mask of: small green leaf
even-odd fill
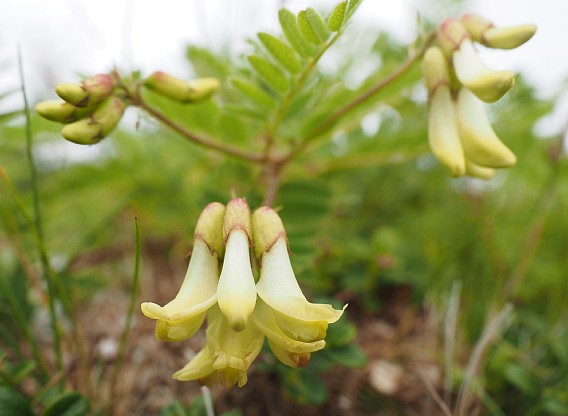
[[[296,73],[300,71],[301,67],[300,61],[293,49],[281,40],[267,33],[262,32],[257,35],[268,51],[273,55],[275,59],[289,71],[292,73]]]
[[[240,78],[231,78],[230,81],[231,85],[243,96],[253,103],[263,108],[271,108],[275,106],[275,101],[273,97],[263,89],[252,83],[247,80]]]
[[[77,392],[66,392],[68,393],[63,393],[56,397],[44,411],[43,416],[83,416],[88,414],[90,406],[86,399]]]
[[[348,344],[338,348],[333,348],[326,351],[326,357],[330,360],[336,363],[345,367],[354,368],[360,368],[364,367],[367,361],[367,357],[361,348],[353,344]]]
[[[290,11],[284,8],[279,10],[279,21],[286,38],[290,44],[301,56],[306,57],[311,56],[313,48],[310,44],[306,43],[304,38],[298,28],[295,15]]]
[[[346,20],[349,20],[351,17],[355,12],[362,2],[362,0],[350,0],[349,2],[349,6],[347,10],[346,16]]]
[[[301,32],[308,41],[316,45],[320,45],[328,39],[329,33],[321,16],[312,8],[308,8],[298,13],[298,25]]]
[[[263,80],[272,88],[276,91],[283,93],[287,91],[289,85],[288,80],[286,77],[278,67],[265,59],[257,55],[250,55],[248,59],[250,63]]]
[[[326,341],[326,346],[332,346],[339,347],[344,345],[352,341],[356,337],[357,333],[357,328],[353,323],[343,319],[329,327],[327,332]]]
[[[283,371],[283,379],[282,379],[284,387],[293,398],[300,403],[314,405],[321,405],[327,400],[328,394],[326,385],[321,379],[318,373],[307,369],[300,370],[287,368],[287,369]]]
[[[327,26],[330,31],[335,32],[341,29],[342,26],[345,19],[346,12],[347,8],[347,0],[345,0],[337,5],[331,14],[328,20],[328,24]]]
[[[28,398],[13,388],[7,387],[0,387],[0,416],[33,416],[34,414],[30,401]]]

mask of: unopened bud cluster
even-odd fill
[[[221,86],[216,78],[204,78],[186,82],[163,72],[155,72],[139,84],[126,85],[118,80],[115,74],[101,74],[90,77],[77,84],[73,83],[62,83],[56,86],[56,93],[62,100],[40,102],[36,107],[36,112],[48,120],[65,124],[61,132],[65,139],[78,144],[88,145],[97,143],[110,134],[120,121],[128,104],[137,105],[136,95],[141,85],[167,98],[186,103],[194,103],[202,101],[210,97]]]
[[[511,88],[515,81],[514,74],[510,71],[495,71],[488,68],[478,55],[473,43],[478,43],[491,48],[508,49],[516,48],[530,39],[536,31],[536,26],[530,25],[502,28],[495,27],[492,23],[479,16],[468,14],[459,19],[448,18],[440,25],[436,38],[438,45],[430,47],[424,54],[422,70],[429,96],[429,117],[428,134],[430,147],[435,156],[449,171],[455,177],[466,175],[488,179],[496,173],[495,169],[513,166],[516,162],[516,157],[499,139],[490,124],[483,103],[493,103],[500,99]]]
[[[163,307],[147,301],[141,305],[142,312],[148,317],[156,320],[155,336],[161,341],[180,341],[195,335],[207,317],[206,345],[188,364],[174,374],[175,379],[183,381],[196,380],[204,384],[220,383],[230,387],[237,385],[241,387],[247,383],[247,370],[260,352],[265,339],[278,360],[291,367],[307,366],[311,353],[323,349],[328,325],[341,317],[343,310],[334,309],[331,305],[310,303],[301,291],[291,266],[285,229],[277,213],[269,207],[258,208],[252,215],[245,200],[236,197],[225,206],[219,203],[210,203],[202,213],[196,226],[193,249],[186,276],[176,297]],[[258,280],[253,276],[252,263],[258,263],[260,267]]]

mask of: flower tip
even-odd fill
[[[533,37],[537,30],[536,24],[526,24],[513,27],[493,27],[486,30],[483,34],[481,41],[482,44],[488,47],[500,49],[514,49],[524,44]]]
[[[164,316],[163,309],[162,307],[154,303],[150,302],[143,302],[141,305],[141,310],[143,314],[147,317],[151,319],[159,319],[163,317]]]
[[[515,77],[514,72],[503,70],[501,71],[491,71],[476,79],[463,82],[463,84],[481,100],[487,103],[494,103],[504,96],[515,83]]]

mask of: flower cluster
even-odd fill
[[[493,103],[500,99],[514,84],[514,74],[509,71],[494,71],[487,67],[478,55],[473,42],[492,48],[510,49],[520,46],[531,38],[537,29],[533,24],[506,28],[499,28],[479,16],[468,14],[459,19],[447,19],[441,24],[437,34],[438,46],[431,46],[424,55],[422,69],[429,96],[429,119],[428,134],[430,147],[438,160],[456,177],[466,174],[471,176],[489,179],[496,173],[495,169],[510,167],[516,163],[516,157],[499,139],[490,124],[483,103]]]
[[[277,213],[269,207],[260,207],[252,215],[245,200],[237,198],[230,201],[226,207],[219,203],[210,203],[202,213],[196,226],[193,250],[185,278],[177,296],[163,307],[149,301],[141,305],[142,312],[148,317],[156,320],[155,336],[161,341],[180,341],[195,335],[207,316],[206,345],[188,364],[174,374],[174,378],[184,381],[197,380],[205,384],[220,383],[230,387],[236,384],[241,387],[247,383],[247,369],[259,354],[265,338],[277,359],[291,367],[307,366],[311,353],[323,349],[328,325],[338,320],[344,312],[326,304],[308,303],[297,282],[290,261],[285,230]],[[254,277],[251,264],[256,260],[261,267],[257,282]]]
[[[93,144],[99,142],[113,130],[121,119],[126,107],[125,102],[113,94],[116,84],[112,76],[108,74],[100,74],[84,79],[80,84],[64,83],[57,85],[56,92],[62,100],[41,102],[36,106],[36,110],[40,115],[49,120],[66,124],[61,131],[64,138],[78,144]]]
[[[62,83],[56,86],[56,93],[62,99],[38,103],[35,109],[38,114],[47,119],[56,122],[66,124],[61,131],[63,138],[78,144],[89,145],[97,143],[107,136],[118,124],[123,115],[128,103],[133,104],[132,99],[138,92],[140,85],[162,96],[185,104],[199,102],[206,99],[219,89],[221,83],[215,78],[202,78],[186,82],[163,72],[159,71],[153,73],[139,84],[133,80],[132,86],[122,81],[116,73],[110,74],[100,74],[84,79],[80,84],[70,83]]]

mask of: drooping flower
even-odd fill
[[[495,71],[488,68],[480,58],[476,50],[466,29],[461,22],[456,19],[446,19],[441,25],[438,34],[438,38],[442,47],[450,54],[455,73],[460,83],[472,91],[477,97],[486,102],[491,103],[498,100],[511,88],[514,83],[514,74],[510,71],[503,70],[499,71]]]
[[[430,47],[426,52],[423,59],[422,69],[425,81],[429,94],[428,137],[430,147],[434,155],[448,170],[452,176],[456,177],[464,175],[466,168],[466,163],[459,135],[453,100],[450,87],[450,77],[445,56],[438,47]]]
[[[151,302],[146,302],[141,305],[142,312],[148,317],[157,320],[155,334],[158,339],[164,341],[178,341],[186,339],[194,335],[201,326],[205,318],[207,310],[217,302],[217,287],[219,279],[219,272],[218,259],[222,252],[222,224],[225,208],[221,203],[211,203],[203,211],[197,223],[194,238],[194,246],[186,275],[179,292],[174,299],[163,307]]]
[[[228,203],[223,223],[223,233],[226,249],[220,278],[217,290],[218,305],[233,330],[239,331],[244,329],[250,316],[253,312],[256,301],[256,288],[250,260],[249,247],[251,232],[251,220],[250,209],[244,199],[236,198]]]
[[[516,157],[498,138],[490,124],[484,107],[484,103],[477,98],[472,92],[465,88],[461,88],[458,95],[457,106],[457,114],[460,138],[466,155],[466,158],[474,164],[479,166],[493,168],[503,168],[513,166],[516,162]]]
[[[317,343],[324,340],[328,325],[338,320],[343,313],[344,308],[340,311],[327,304],[315,304],[308,301],[300,289],[292,268],[289,256],[285,231],[282,223],[277,213],[269,207],[260,207],[253,215],[253,232],[256,254],[261,263],[260,277],[256,287],[259,297],[259,308],[254,318],[259,327],[269,339],[276,356],[287,365],[297,366],[310,359],[308,353],[323,348],[324,344]]]
[[[518,47],[525,43],[533,37],[537,29],[534,24],[527,24],[508,27],[497,27],[490,21],[480,16],[473,14],[465,14],[460,20],[467,30],[469,34],[474,41],[491,48],[504,49],[513,49]]]
[[[235,384],[241,387],[247,383],[247,370],[260,352],[264,339],[263,334],[250,322],[239,331],[234,331],[218,306],[213,306],[208,313],[207,344],[188,364],[174,374],[174,378],[181,381],[198,380],[207,385],[219,383],[231,388]]]

